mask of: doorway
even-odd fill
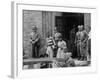
[[[76,57],[77,55],[77,53],[76,48],[74,43],[75,39],[76,33],[78,30],[77,26],[80,25],[84,25],[84,13],[67,13],[63,12],[62,15],[63,16],[56,16],[55,19],[56,24],[55,25],[60,33],[62,34],[64,42],[65,41],[66,41],[69,51],[71,51],[73,55],[71,56]]]

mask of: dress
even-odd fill
[[[57,54],[57,58],[64,58],[65,54],[63,48],[66,47],[66,42],[62,40],[63,41],[59,41],[58,44],[58,49]]]

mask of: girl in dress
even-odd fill
[[[57,58],[64,58],[65,53],[64,52],[64,48],[68,48],[66,47],[66,43],[63,39],[62,41],[62,36],[60,34],[59,38],[58,45]]]

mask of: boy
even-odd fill
[[[76,32],[76,37],[75,42],[77,46],[78,59],[81,60],[87,60],[87,53],[88,55],[87,48],[87,43],[88,35],[86,31],[86,29],[85,31],[83,25],[79,25],[78,28],[79,29],[77,33]]]
[[[48,38],[47,39],[47,47],[46,54],[47,54],[49,58],[53,58],[54,53],[53,50],[53,44],[54,46],[53,41],[52,39],[54,38],[50,37]]]

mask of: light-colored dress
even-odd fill
[[[57,54],[57,58],[64,58],[65,54],[63,48],[66,47],[66,42],[62,40],[63,41],[59,41],[58,44],[58,49]]]

